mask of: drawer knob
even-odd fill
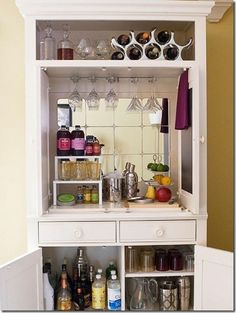
[[[164,230],[162,228],[158,228],[156,231],[156,236],[158,237],[162,237],[164,234]]]
[[[81,229],[77,229],[74,231],[74,235],[76,239],[77,239],[81,238],[82,234],[82,230]]]

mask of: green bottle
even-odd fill
[[[116,276],[117,274],[117,269],[113,261],[111,261],[110,260],[109,265],[106,269],[106,279],[108,280],[110,279],[112,274],[111,275],[111,271],[116,271]]]

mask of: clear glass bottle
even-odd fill
[[[48,25],[45,30],[46,34],[46,35],[40,43],[40,59],[43,60],[55,60],[56,58],[56,41],[52,34],[53,29],[52,29],[51,25]]]
[[[61,282],[57,297],[57,310],[63,311],[67,311],[71,310],[72,305],[71,296],[71,292],[70,292],[68,283],[67,276],[66,272],[62,272],[61,277]]]
[[[69,40],[70,30],[69,24],[68,26],[66,23],[63,27],[64,32],[63,37],[63,38],[58,44],[57,52],[57,56],[58,60],[73,60],[74,56],[74,47],[73,42]]]

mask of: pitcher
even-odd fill
[[[140,280],[136,279],[136,283],[137,283],[134,293],[131,298],[130,303],[130,310],[133,311],[149,311],[154,310],[154,305],[157,300],[158,296],[158,285],[156,280],[152,279],[148,280],[144,278],[144,279]],[[153,293],[152,291],[152,284],[154,288]]]

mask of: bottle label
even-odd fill
[[[92,291],[92,308],[95,309],[105,309],[105,287],[95,288],[93,286]]]
[[[57,148],[60,150],[66,151],[70,150],[70,148],[71,142],[69,138],[60,138],[59,140],[58,138],[57,144]]]
[[[72,310],[71,309],[71,299],[58,299],[57,306],[57,310],[66,311]]]
[[[121,293],[119,288],[115,289],[108,288],[108,310],[121,310]]]
[[[72,149],[79,150],[84,150],[85,145],[85,141],[84,138],[75,138],[74,140],[73,138],[71,143]]]
[[[99,202],[99,197],[98,193],[92,193],[91,198],[91,202],[95,203]]]
[[[93,155],[93,146],[91,145],[86,145],[86,155]]]

